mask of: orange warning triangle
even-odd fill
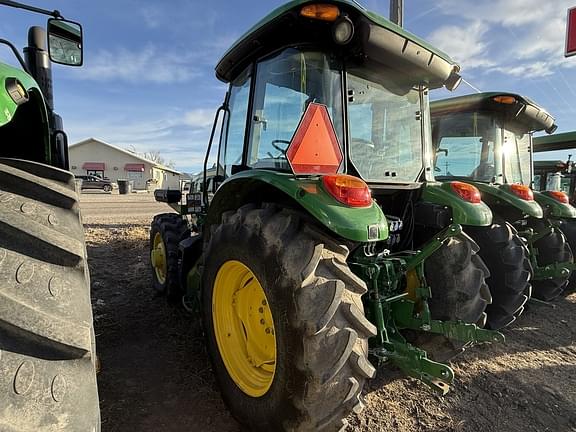
[[[305,112],[287,150],[287,157],[295,174],[336,174],[343,158],[342,151],[326,106],[321,104],[310,103]]]

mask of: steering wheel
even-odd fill
[[[286,140],[273,140],[271,143],[272,146],[282,154],[285,155],[287,150],[287,146],[286,148],[282,148],[276,144],[280,143],[290,145],[291,142]]]

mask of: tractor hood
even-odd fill
[[[530,132],[545,131],[552,134],[556,129],[555,119],[546,111],[530,99],[516,94],[504,92],[486,92],[439,100],[430,103],[432,117],[438,117],[452,113],[482,111],[493,113],[495,112],[500,113],[503,119],[508,121],[512,121],[522,133]]]
[[[37,94],[41,94],[39,87],[35,80],[22,69],[12,67],[6,64],[0,63],[0,128],[11,121],[19,105],[27,101],[31,90],[34,90]],[[21,92],[18,88],[24,89],[26,95],[22,96]]]
[[[452,90],[460,83],[459,66],[444,53],[386,19],[365,9],[353,0],[322,1],[322,5],[334,5],[340,10],[337,20],[328,21],[308,18],[301,15],[302,8],[308,5],[319,4],[308,0],[294,0],[275,10],[259,22],[237,41],[224,55],[216,67],[216,77],[225,82],[231,81],[248,65],[255,60],[289,46],[315,45],[324,50],[338,52],[348,58],[362,59],[377,63],[396,72],[400,75],[408,75],[416,82],[424,83],[430,88],[438,88],[444,86]],[[353,24],[354,31],[350,41],[344,44],[338,44],[333,36],[336,23],[343,19],[348,20]]]

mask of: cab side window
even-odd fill
[[[231,176],[232,165],[240,165],[242,161],[249,99],[251,82],[251,67],[249,67],[231,84],[229,105],[230,113],[225,120],[225,125],[223,129],[219,164],[224,171],[226,177]]]

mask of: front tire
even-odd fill
[[[74,178],[69,172],[33,162],[0,158],[0,430],[55,431],[100,431],[100,423],[95,365],[96,357],[90,294],[90,287],[85,242]]]
[[[496,219],[490,227],[467,227],[467,232],[478,245],[480,249],[478,253],[490,271],[490,276],[485,280],[489,286],[493,301],[486,309],[487,317],[486,326],[493,330],[498,330],[509,325],[521,315],[528,297],[526,294],[531,292],[530,280],[532,276],[532,268],[528,256],[528,251],[512,226],[504,221]]]
[[[534,243],[534,248],[537,252],[537,265],[543,267],[550,264],[573,261],[573,254],[563,233],[559,229],[555,228],[548,234]],[[558,297],[564,290],[568,284],[570,275],[547,279],[535,280],[531,283],[533,288],[532,295],[536,298],[545,301],[550,301]],[[536,234],[547,228],[549,222],[545,222],[537,219],[530,224]]]
[[[576,219],[571,219],[567,220],[565,219],[559,221],[560,225],[560,229],[564,235],[569,245],[572,252],[576,251]],[[573,271],[570,276],[569,283],[567,287],[568,290],[573,291],[576,289],[576,271]]]
[[[425,262],[425,275],[432,292],[432,296],[428,301],[432,318],[437,320],[448,321],[461,321],[483,327],[487,321],[486,308],[492,301],[490,293],[486,280],[490,274],[487,268],[478,254],[478,246],[467,236],[462,234],[451,238]],[[452,340],[440,335],[422,332],[414,343],[425,349],[435,361],[446,362],[463,351],[466,344],[459,341]]]
[[[256,431],[286,430],[297,431],[339,431],[346,423],[345,417],[352,411],[358,411],[363,407],[360,396],[365,380],[374,376],[375,370],[368,360],[368,338],[376,334],[375,327],[365,318],[361,297],[366,291],[366,284],[352,273],[345,262],[349,250],[326,235],[296,212],[265,205],[261,208],[248,205],[236,211],[224,213],[221,224],[215,227],[205,249],[202,283],[202,303],[208,350],[223,398],[232,413],[243,426]],[[274,355],[265,341],[260,346],[269,359],[258,368],[255,355],[231,360],[226,345],[236,339],[233,328],[242,329],[247,341],[258,340],[260,331],[254,330],[247,313],[264,314],[263,321],[273,332],[275,339]],[[246,281],[239,284],[233,300],[222,293],[222,278],[230,277],[229,282],[236,278],[228,272],[229,266],[239,265],[249,272]],[[269,310],[260,311],[262,301],[257,295],[254,306],[242,299],[247,296],[238,293],[243,287],[254,286],[254,279],[262,289]],[[266,366],[269,373],[255,373],[256,378],[252,384],[237,376],[251,364],[254,370]],[[247,342],[245,346],[237,343],[235,352],[254,353],[254,344]],[[225,321],[236,323],[223,332],[220,323]]]

